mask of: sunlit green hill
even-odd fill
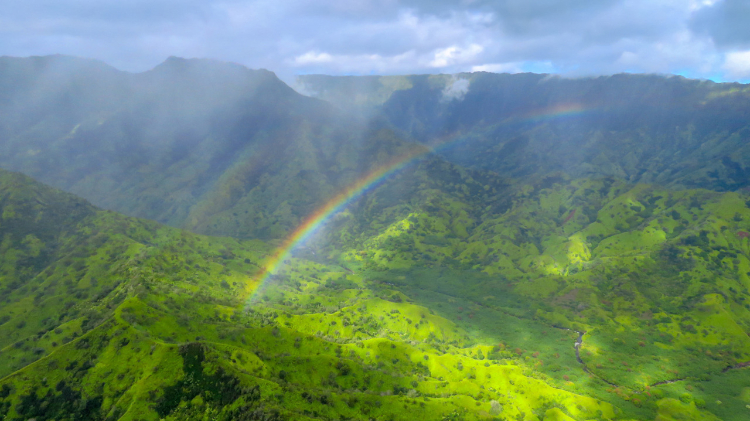
[[[203,237],[97,209],[82,200],[38,184],[19,174],[3,172],[0,181],[4,246],[2,321],[0,408],[6,419],[197,419],[211,413],[220,419],[311,419],[348,417],[352,419],[410,419],[417,414],[428,419],[456,418],[479,419],[495,414],[581,414],[613,416],[616,410],[611,405],[576,391],[557,389],[554,380],[536,374],[525,361],[497,344],[479,342],[466,329],[399,293],[382,289],[377,282],[334,266],[293,259],[261,295],[251,296],[258,285],[258,271],[271,248],[259,242]],[[569,344],[575,337],[561,331],[551,335]],[[521,398],[514,401],[498,389],[511,387]],[[31,261],[28,256],[41,256],[43,261]],[[345,339],[339,329],[353,333]],[[532,328],[541,329],[540,324],[530,321]]]
[[[357,238],[340,248],[342,260],[407,293],[431,291],[428,300],[441,296],[470,300],[477,311],[492,309],[586,333],[581,355],[588,362],[590,371],[611,383],[639,389],[665,381],[688,378],[706,381],[726,368],[750,361],[750,300],[750,265],[748,196],[735,193],[717,193],[703,190],[671,191],[647,185],[630,185],[610,179],[590,180],[552,179],[502,192],[511,196],[512,207],[504,213],[470,214],[470,205],[437,189],[424,191],[422,200],[410,206],[399,205],[382,211],[384,218],[360,225],[353,216],[335,228],[337,238]],[[448,304],[440,301],[458,318],[464,316],[454,308],[462,307],[468,312],[466,304]],[[363,238],[358,234],[377,224],[379,228]],[[481,327],[482,322],[471,320],[468,324]],[[369,200],[378,201],[377,193]]]

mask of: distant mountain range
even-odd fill
[[[676,76],[622,74],[604,77],[571,79],[539,74],[496,74],[479,72],[467,74],[369,77],[300,76],[298,82],[305,92],[338,105],[344,109],[357,108],[369,114],[382,116],[408,137],[437,148],[442,155],[452,162],[497,172],[505,176],[520,178],[561,171],[574,176],[611,176],[631,182],[655,183],[680,188],[704,188],[721,191],[732,191],[750,186],[750,87],[741,84],[691,80]]]
[[[269,72],[220,62],[171,58],[152,70],[138,74],[125,73],[95,61],[62,56],[0,59],[0,164],[79,195],[99,206],[203,233],[248,238],[280,238],[329,197],[371,169],[406,152],[414,140],[433,148],[448,161],[518,179],[563,172],[575,177],[611,176],[630,182],[645,182],[680,188],[706,188],[719,191],[733,191],[750,186],[750,124],[750,88],[737,84],[718,84],[675,77],[626,75],[585,79],[561,79],[546,75],[482,73],[428,76],[359,77],[301,76],[300,83],[306,91],[337,106],[297,94]]]

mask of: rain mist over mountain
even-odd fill
[[[241,237],[279,238],[330,196],[383,159],[400,153],[405,147],[386,125],[342,115],[327,103],[297,94],[270,72],[220,62],[171,58],[152,70],[138,74],[122,73],[99,62],[55,56],[24,59],[3,58],[0,77],[8,88],[2,100],[2,153],[0,164],[79,195],[103,207],[200,232]]]

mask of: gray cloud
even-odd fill
[[[716,3],[709,7],[705,7],[695,13],[691,20],[691,27],[697,32],[709,35],[718,46],[722,48],[750,48],[750,3],[746,0],[724,0]]]
[[[149,0],[118,1],[112,0],[0,0],[0,54],[21,56],[60,53],[101,59],[123,70],[144,71],[171,55],[214,58],[272,70],[287,80],[304,73],[355,74],[448,73],[473,70],[540,71],[574,75],[606,74],[625,71],[642,72],[677,72],[688,76],[736,79],[745,73],[742,49],[749,49],[750,30],[743,21],[750,13],[745,0],[724,0],[712,5],[711,0],[471,0],[448,1],[406,0],[286,0]]]

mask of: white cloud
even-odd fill
[[[454,76],[450,79],[448,83],[442,92],[442,96],[441,100],[447,102],[454,100],[461,101],[465,95],[469,90],[470,82],[468,79],[458,78]]]
[[[345,54],[335,55],[327,53],[308,52],[293,59],[287,62],[293,66],[316,70],[316,66],[321,66],[321,68],[336,73],[367,73],[375,71],[380,72],[390,72],[395,71],[407,72],[416,61],[413,51],[408,51],[404,53],[390,56],[385,56],[378,54]]]
[[[299,66],[304,65],[313,64],[328,63],[334,60],[332,55],[328,53],[318,53],[314,51],[309,51],[305,53],[294,58],[294,64]]]
[[[509,62],[507,63],[494,63],[478,65],[473,66],[471,69],[472,72],[481,72],[504,73],[518,73],[523,72],[522,62]]]
[[[689,0],[688,5],[690,11],[695,11],[701,9],[705,7],[710,7],[712,6],[720,0]]]
[[[624,51],[617,60],[616,63],[625,66],[631,66],[638,63],[639,59],[637,54],[631,51]]]
[[[750,77],[750,50],[742,51],[727,53],[723,67],[723,69],[729,73],[730,77],[741,78]]]
[[[432,60],[429,64],[430,67],[439,68],[450,66],[459,63],[466,62],[471,60],[481,53],[485,49],[480,45],[476,44],[472,44],[466,48],[462,48],[454,46],[439,49],[435,52]]]
[[[60,53],[101,59],[119,68],[134,71],[145,71],[169,56],[204,57],[237,62],[252,68],[266,67],[291,82],[296,74],[375,74],[456,73],[470,70],[499,72],[540,71],[572,76],[634,72],[676,72],[691,77],[712,77],[745,74],[742,52],[750,48],[750,33],[746,21],[748,0],[479,0],[439,1],[411,0],[287,0],[135,0],[124,2],[88,0],[24,0],[0,14],[0,54],[19,56]],[[740,51],[725,56],[724,51]]]

